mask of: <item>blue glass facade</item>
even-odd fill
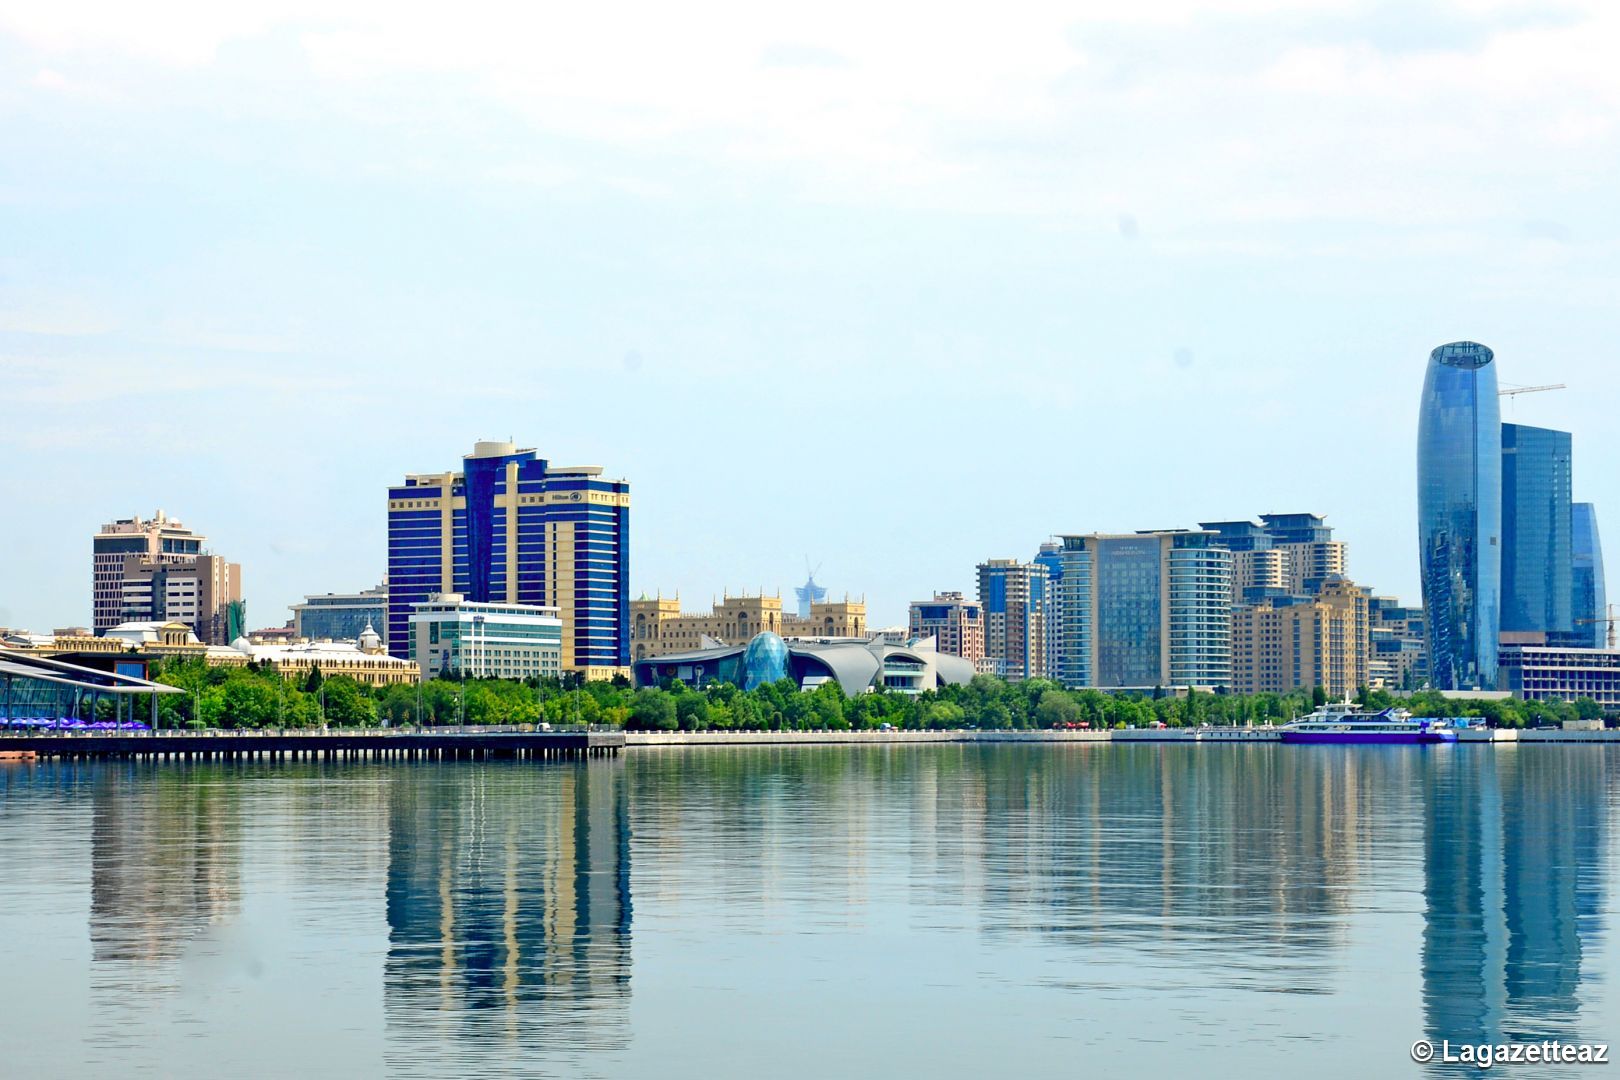
[[[780,636],[768,631],[755,635],[749,642],[744,652],[742,662],[744,690],[752,690],[769,683],[773,683],[788,677],[789,656],[786,644]]]
[[[1096,604],[1101,624],[1096,640],[1096,684],[1103,686],[1150,686],[1164,682],[1161,660],[1161,541],[1156,537],[1103,539],[1096,542]]]
[[[1572,597],[1571,606],[1573,633],[1578,647],[1601,648],[1606,645],[1606,628],[1594,621],[1606,615],[1606,593],[1600,536],[1593,503],[1577,503],[1572,505],[1572,571],[1571,575]]]
[[[1421,583],[1426,613],[1431,682],[1436,689],[1495,688],[1501,593],[1501,434],[1494,355],[1489,348],[1471,341],[1438,346],[1430,355],[1420,407],[1418,447],[1418,513]]]
[[[604,478],[597,469],[556,469],[530,449],[467,456],[462,473],[410,477],[389,491],[389,607],[387,639],[392,649],[409,640],[409,619],[414,605],[443,592],[456,592],[475,602],[511,602],[558,607],[564,624],[564,668],[577,669],[624,667],[629,665],[629,488],[626,482]]]
[[[1231,639],[1232,554],[1216,532],[1173,531],[1118,535],[1063,536],[1060,545],[1062,571],[1057,608],[1061,622],[1061,646],[1054,670],[1059,681],[1071,687],[1229,686],[1232,678]]]
[[[1571,537],[1572,519],[1571,436],[1566,432],[1515,424],[1501,425],[1502,476],[1502,593],[1501,630],[1557,633],[1571,631],[1572,571]]]

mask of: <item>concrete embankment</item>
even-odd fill
[[[1135,729],[1091,731],[888,731],[807,732],[787,731],[724,732],[625,732],[625,747],[731,746],[908,745],[927,743],[1172,743],[1225,744],[1245,742],[1278,742],[1280,737],[1277,728],[1247,728],[1183,729]],[[1470,729],[1459,732],[1459,743],[1491,745],[1529,743],[1606,743],[1620,746],[1620,729],[1597,731]]]
[[[1092,743],[1109,741],[1111,732],[1034,730],[1030,731],[821,731],[691,732],[625,732],[625,747],[783,745],[852,745],[942,743]]]

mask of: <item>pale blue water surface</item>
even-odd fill
[[[1620,1041],[1616,913],[1620,747],[962,746],[848,747],[631,750],[615,762],[308,765],[41,764],[0,766],[0,1076],[581,1076],[636,1077],[1413,1075],[1412,1041]]]

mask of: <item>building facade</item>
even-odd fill
[[[1331,527],[1327,526],[1324,516],[1306,513],[1262,514],[1261,521],[1275,548],[1285,553],[1287,558],[1287,589],[1295,595],[1314,595],[1325,581],[1348,574],[1347,544],[1333,539]]]
[[[746,594],[724,597],[707,613],[682,612],[679,598],[642,597],[630,603],[631,650],[634,661],[703,648],[710,644],[729,645],[747,641],[760,632],[770,632],[786,638],[863,639],[868,635],[866,606],[863,600],[813,601],[806,616],[784,609],[780,595]]]
[[[937,651],[969,660],[979,670],[985,659],[984,609],[978,602],[966,599],[961,592],[936,592],[931,600],[911,602],[909,610],[908,633],[913,640],[934,637]]]
[[[180,622],[190,627],[202,643],[224,645],[240,630],[242,591],[241,566],[205,552],[206,537],[195,533],[160,510],[150,519],[134,517],[105,524],[93,539],[92,630],[98,635],[127,622]]]
[[[1594,505],[1590,503],[1577,503],[1572,505],[1572,621],[1571,644],[1578,647],[1603,648],[1607,643],[1606,627],[1598,621],[1608,615],[1601,543]]]
[[[259,644],[240,637],[230,648],[210,647],[205,658],[210,665],[230,665],[237,662],[229,654],[236,653],[243,664],[250,661],[264,667],[270,667],[285,678],[294,679],[307,676],[312,669],[319,670],[324,677],[347,676],[372,687],[416,683],[420,677],[417,665],[386,653],[380,633],[367,624],[353,640],[328,640],[287,644]]]
[[[1342,578],[1323,582],[1316,596],[1268,599],[1239,609],[1234,616],[1232,689],[1238,693],[1286,693],[1299,687],[1322,687],[1332,699],[1346,698],[1370,683],[1369,660],[1368,591]]]
[[[1062,535],[1063,574],[1056,605],[1061,623],[1057,680],[1070,687],[1147,688],[1168,686],[1227,687],[1232,679],[1232,552],[1218,545],[1218,534],[1207,531],[1166,531],[1129,534]]]
[[[1334,540],[1323,516],[1305,513],[1261,514],[1261,523],[1243,520],[1200,523],[1202,529],[1217,534],[1216,544],[1233,552],[1233,604],[1254,604],[1266,598],[1315,595],[1325,581],[1347,575],[1347,544]]]
[[[870,634],[865,600],[851,600],[847,595],[843,601],[823,601],[810,604],[809,618],[802,618],[795,612],[785,614],[783,620],[783,636],[791,638],[866,639]]]
[[[978,600],[983,612],[986,665],[996,674],[1011,680],[1049,677],[1047,640],[1050,590],[1047,568],[1039,563],[1022,563],[1014,559],[991,559],[977,566]]]
[[[850,697],[881,689],[892,693],[916,694],[970,681],[975,673],[972,663],[929,647],[895,645],[883,640],[789,640],[764,630],[745,642],[713,645],[697,650],[638,660],[633,666],[635,686],[650,687],[676,682],[699,688],[717,682],[730,683],[748,691],[789,678],[802,690],[813,691],[830,682]]]
[[[92,608],[92,630],[99,635],[117,624],[137,619],[186,621],[201,633],[204,628],[196,627],[202,576],[215,580],[211,567],[198,574],[194,563],[203,556],[206,537],[195,533],[159,509],[151,520],[137,516],[108,523],[93,537]],[[175,615],[167,615],[168,582],[160,583],[155,598],[151,593],[154,578],[163,567],[192,567],[189,587],[182,584],[187,574],[175,578]],[[234,598],[239,599],[240,567],[236,567],[237,592]],[[133,576],[135,588],[125,589]],[[182,616],[182,609],[193,609]]]
[[[1370,597],[1368,615],[1369,631],[1368,686],[1388,690],[1413,690],[1421,688],[1427,681],[1426,636],[1424,614],[1421,608],[1404,606],[1395,597]]]
[[[629,581],[629,484],[603,477],[600,467],[558,467],[511,443],[479,442],[458,471],[408,476],[403,484],[389,489],[388,642],[396,652],[408,651],[410,619],[415,607],[436,595],[454,593],[473,603],[502,603],[556,608],[563,623],[561,668],[598,678],[627,672],[630,660]]]
[[[1620,710],[1620,649],[1587,649],[1514,644],[1502,646],[1500,656],[1502,688],[1525,700],[1557,700],[1572,701],[1584,698],[1592,699],[1609,712]]]
[[[368,624],[380,632],[386,629],[388,618],[388,589],[386,583],[370,589],[350,594],[314,594],[307,596],[302,603],[291,606],[293,615],[292,636],[308,640],[347,640],[357,638]]]
[[[473,602],[457,594],[444,594],[417,605],[408,623],[412,658],[424,679],[443,675],[517,680],[561,677],[564,625],[555,608],[518,604]]]
[[[1570,433],[1504,422],[1501,426],[1501,632],[1567,633],[1572,631],[1573,569],[1572,542],[1572,449]]]
[[[1496,370],[1491,349],[1465,340],[1443,345],[1431,351],[1420,405],[1417,460],[1420,575],[1427,626],[1430,681],[1437,690],[1495,688],[1501,595],[1501,435]]]

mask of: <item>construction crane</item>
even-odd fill
[[[1611,603],[1607,605],[1607,616],[1589,619],[1575,619],[1576,625],[1586,625],[1607,624],[1607,647],[1611,650],[1616,649],[1616,622],[1620,620],[1615,613],[1615,604]]]
[[[1498,391],[1499,397],[1507,397],[1511,406],[1518,395],[1539,392],[1564,389],[1566,385],[1560,383],[1528,386],[1522,385],[1504,384]]]
[[[1565,389],[1567,384],[1552,384],[1525,386],[1507,384],[1498,390],[1499,396],[1510,397],[1522,394]]]

